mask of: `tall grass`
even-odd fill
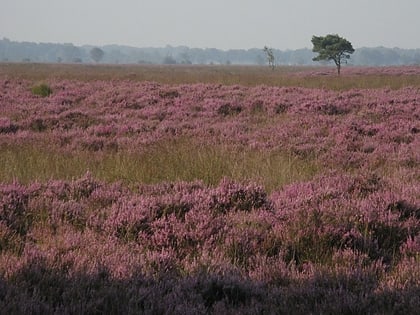
[[[162,142],[152,145],[142,153],[126,152],[107,152],[96,153],[81,151],[65,154],[53,150],[49,151],[40,148],[27,146],[1,148],[0,153],[0,181],[5,182],[18,181],[24,183],[28,183],[35,180],[44,181],[51,179],[70,179],[79,177],[88,171],[95,177],[109,182],[120,181],[129,184],[141,183],[152,184],[164,181],[187,181],[200,180],[209,185],[217,185],[224,176],[240,181],[247,180],[253,180],[263,185],[270,191],[285,184],[311,178],[317,171],[316,162],[300,159],[288,153],[279,151],[263,152],[255,150],[243,150],[217,146],[207,146],[195,145],[182,140]]]

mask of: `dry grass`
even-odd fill
[[[172,65],[91,65],[69,64],[36,64],[0,63],[0,77],[26,79],[37,81],[56,79],[88,80],[123,80],[152,81],[169,84],[208,83],[233,85],[238,84],[248,86],[264,85],[279,86],[298,86],[312,88],[325,88],[337,90],[345,90],[353,88],[374,88],[387,87],[397,89],[406,86],[420,86],[420,75],[386,75],[382,74],[356,75],[338,77],[330,71],[331,75],[316,76],[304,75],[293,75],[297,72],[310,72],[321,67],[312,67],[280,66],[273,71],[265,66],[241,66]]]
[[[255,150],[241,150],[218,146],[203,146],[182,140],[165,141],[151,145],[149,149],[142,153],[127,152],[97,153],[82,151],[65,154],[52,150],[48,151],[44,149],[29,146],[19,147],[3,147],[0,151],[0,182],[11,182],[15,180],[24,183],[35,181],[45,182],[50,179],[69,179],[81,177],[88,171],[96,178],[110,182],[121,181],[129,185],[134,185],[139,183],[150,184],[165,182],[201,180],[208,185],[217,185],[224,176],[240,181],[254,180],[265,187],[269,191],[289,183],[310,179],[317,173],[318,169],[314,161],[300,159],[285,152],[262,152]]]

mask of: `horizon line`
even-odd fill
[[[103,48],[109,46],[117,46],[130,48],[145,49],[162,49],[170,47],[171,48],[176,48],[185,47],[189,49],[214,49],[224,51],[240,50],[244,50],[263,49],[258,47],[244,48],[230,48],[204,47],[199,47],[189,46],[184,44],[174,45],[168,44],[160,46],[152,46],[148,45],[142,46],[135,46],[128,44],[122,44],[116,43],[96,45],[94,44],[77,44],[70,42],[54,42],[40,41],[18,40],[13,40],[5,36],[3,36],[0,40],[4,40],[12,42],[21,43],[31,43],[40,45],[42,44],[65,45],[72,45],[76,47],[94,47]],[[397,46],[393,47],[389,47],[380,45],[382,46],[364,46],[354,48],[356,49],[365,49],[363,48],[372,49],[380,48],[387,49],[413,50],[420,50],[420,48],[402,48]],[[309,47],[293,48],[284,48],[284,49],[267,46],[273,49],[280,51],[292,51],[308,49],[309,50],[313,50]]]

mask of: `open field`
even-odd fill
[[[419,67],[387,68],[345,68],[340,79],[334,75],[334,68],[277,68],[202,66],[192,67],[44,65],[0,64],[0,309],[7,313],[60,314],[92,313],[163,314],[415,314],[420,307],[420,73]],[[40,82],[48,86],[46,97],[36,95]]]
[[[62,64],[34,64],[0,63],[0,77],[15,79],[27,79],[35,81],[62,79],[90,81],[95,80],[115,80],[152,81],[167,84],[178,84],[205,83],[231,85],[238,84],[248,86],[266,85],[273,86],[297,86],[311,88],[325,88],[337,90],[347,90],[353,88],[378,88],[385,87],[396,89],[408,86],[420,87],[420,66],[368,68],[352,67],[343,67],[341,77],[337,78],[335,67],[313,67],[279,66],[273,72],[268,66],[237,66],[203,65],[96,65]]]

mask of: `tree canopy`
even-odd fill
[[[92,59],[97,63],[102,60],[102,59],[104,55],[104,51],[101,49],[96,47],[92,49],[91,48],[90,54]]]
[[[313,36],[312,38],[313,50],[311,51],[318,53],[319,55],[312,59],[315,61],[320,61],[324,60],[328,61],[333,60],[337,67],[338,75],[340,75],[342,62],[347,62],[348,59],[350,59],[350,55],[355,51],[350,42],[344,38],[337,35],[330,34],[324,37],[322,36]]]

